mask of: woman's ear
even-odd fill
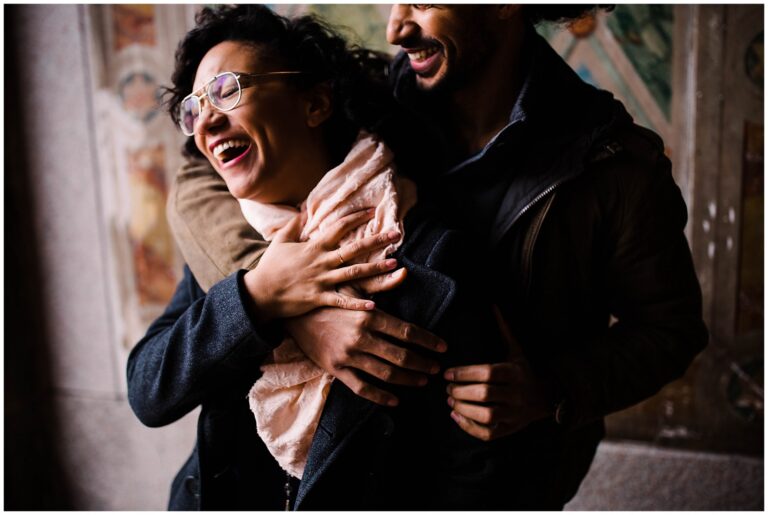
[[[312,128],[318,127],[330,117],[333,111],[331,99],[331,88],[329,82],[324,82],[315,86],[307,92],[306,111],[306,118],[308,126]]]

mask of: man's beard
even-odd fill
[[[480,50],[474,52],[471,59],[465,59],[463,63],[448,63],[445,75],[430,86],[424,86],[416,79],[416,86],[421,94],[436,98],[444,98],[471,86],[474,81],[478,80],[480,73],[492,60],[495,42],[487,39],[480,39],[479,35],[472,39],[478,43],[473,46]]]

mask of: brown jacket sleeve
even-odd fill
[[[257,264],[267,245],[262,236],[248,224],[241,212],[238,202],[229,192],[224,181],[206,160],[189,158],[181,167],[172,181],[166,210],[169,223],[184,258],[202,289],[206,292],[215,284],[239,269],[252,269]]]

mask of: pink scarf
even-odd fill
[[[343,163],[326,173],[309,195],[300,210],[289,206],[264,204],[248,200],[240,200],[241,208],[248,222],[268,240],[295,217],[304,215],[306,220],[299,239],[306,241],[340,218],[352,212],[371,207],[375,208],[374,218],[345,237],[341,244],[385,231],[395,230],[403,234],[403,219],[416,200],[416,187],[411,181],[395,176],[393,157],[387,146],[362,131]],[[271,361],[267,359],[261,368],[263,375],[253,386],[248,395],[249,403],[256,420],[258,433],[281,467],[295,477],[302,478],[308,454],[333,378],[307,358],[291,338],[286,338],[273,352]],[[382,259],[396,250],[402,241],[354,262],[369,262]]]

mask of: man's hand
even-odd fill
[[[526,363],[515,361],[453,368],[445,371],[445,378],[450,382],[447,388],[448,403],[452,408],[451,416],[462,429],[471,435],[485,441],[496,439],[519,431],[532,422],[551,415],[553,403],[549,399],[546,389],[533,375]]]
[[[439,372],[439,364],[436,360],[427,358],[385,339],[385,335],[400,341],[432,351],[445,352],[447,345],[440,338],[414,325],[402,321],[381,311],[353,311],[334,308],[321,308],[301,316],[286,320],[286,328],[301,349],[312,361],[342,382],[358,395],[378,404],[392,406],[396,405],[398,401],[394,395],[368,383],[359,372],[362,371],[387,383],[410,386],[422,386],[427,383],[427,375]]]
[[[549,387],[537,378],[525,357],[521,348],[497,308],[495,313],[502,334],[508,345],[509,351],[508,360],[500,363],[476,365],[452,368],[445,371],[444,376],[449,383],[447,389],[448,397],[447,401],[452,409],[451,416],[464,431],[482,440],[487,441],[515,433],[535,421],[552,415],[554,403]]]

